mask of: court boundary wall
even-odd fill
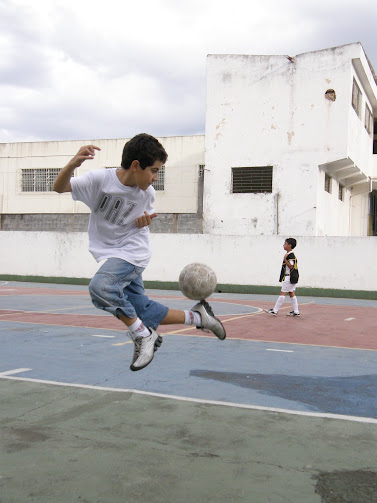
[[[217,274],[219,292],[275,294],[279,291],[278,279],[284,253],[283,244],[286,236],[232,236],[201,234],[151,234],[153,256],[143,275],[145,286],[150,288],[177,289],[179,273],[187,263],[200,262],[210,265]],[[298,243],[296,250],[300,274],[299,288],[301,295],[327,296],[377,299],[377,268],[375,260],[377,253],[377,237],[295,237]],[[0,231],[1,250],[0,255],[0,279],[5,280],[87,284],[99,266],[88,251],[88,238],[86,233]]]

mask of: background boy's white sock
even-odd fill
[[[298,314],[299,312],[298,305],[298,301],[296,296],[292,297],[291,298],[291,302],[294,312]]]
[[[185,325],[190,325],[201,326],[201,317],[199,313],[187,310],[184,310],[185,318]]]
[[[149,330],[138,317],[137,319],[132,325],[128,327],[132,334],[132,336],[145,337],[149,336],[150,335],[150,331]]]
[[[279,296],[277,300],[274,308],[273,311],[277,313],[284,302],[285,300],[285,296],[281,296],[283,295]]]

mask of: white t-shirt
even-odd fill
[[[98,262],[113,257],[120,258],[140,267],[146,267],[151,256],[150,241],[150,232],[148,227],[137,228],[135,222],[137,218],[143,216],[145,211],[149,214],[154,213],[154,206],[155,190],[151,185],[144,191],[135,186],[131,187],[123,185],[118,178],[116,172],[117,168],[92,171],[78,177],[72,177],[71,181],[72,193],[72,198],[84,203],[90,208],[91,212],[88,231],[89,235],[89,250]]]

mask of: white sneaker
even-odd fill
[[[276,315],[279,314],[272,309],[267,309],[269,310],[265,310],[263,311],[274,316],[278,316]]]
[[[201,319],[201,326],[196,328],[206,331],[210,331],[214,333],[220,340],[224,340],[226,338],[226,334],[225,329],[219,319],[215,317],[211,307],[205,300],[202,300],[192,308],[192,311],[200,313]]]
[[[152,362],[154,356],[154,352],[159,348],[162,342],[162,337],[153,329],[149,328],[151,334],[146,337],[142,337],[138,336],[133,338],[134,346],[134,351],[133,360],[130,369],[133,371],[137,371],[142,369]]]
[[[300,313],[297,313],[293,311],[292,311],[288,313],[287,312],[287,316],[296,317],[300,316]]]

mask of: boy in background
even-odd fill
[[[286,293],[289,293],[293,310],[288,313],[287,316],[298,317],[300,315],[297,298],[295,294],[296,286],[299,276],[297,265],[297,259],[295,255],[292,251],[296,246],[296,239],[292,238],[289,238],[285,240],[283,247],[286,252],[284,256],[279,281],[282,282],[282,286],[280,294],[273,309],[266,310],[264,311],[276,317],[280,308],[285,301]]]

